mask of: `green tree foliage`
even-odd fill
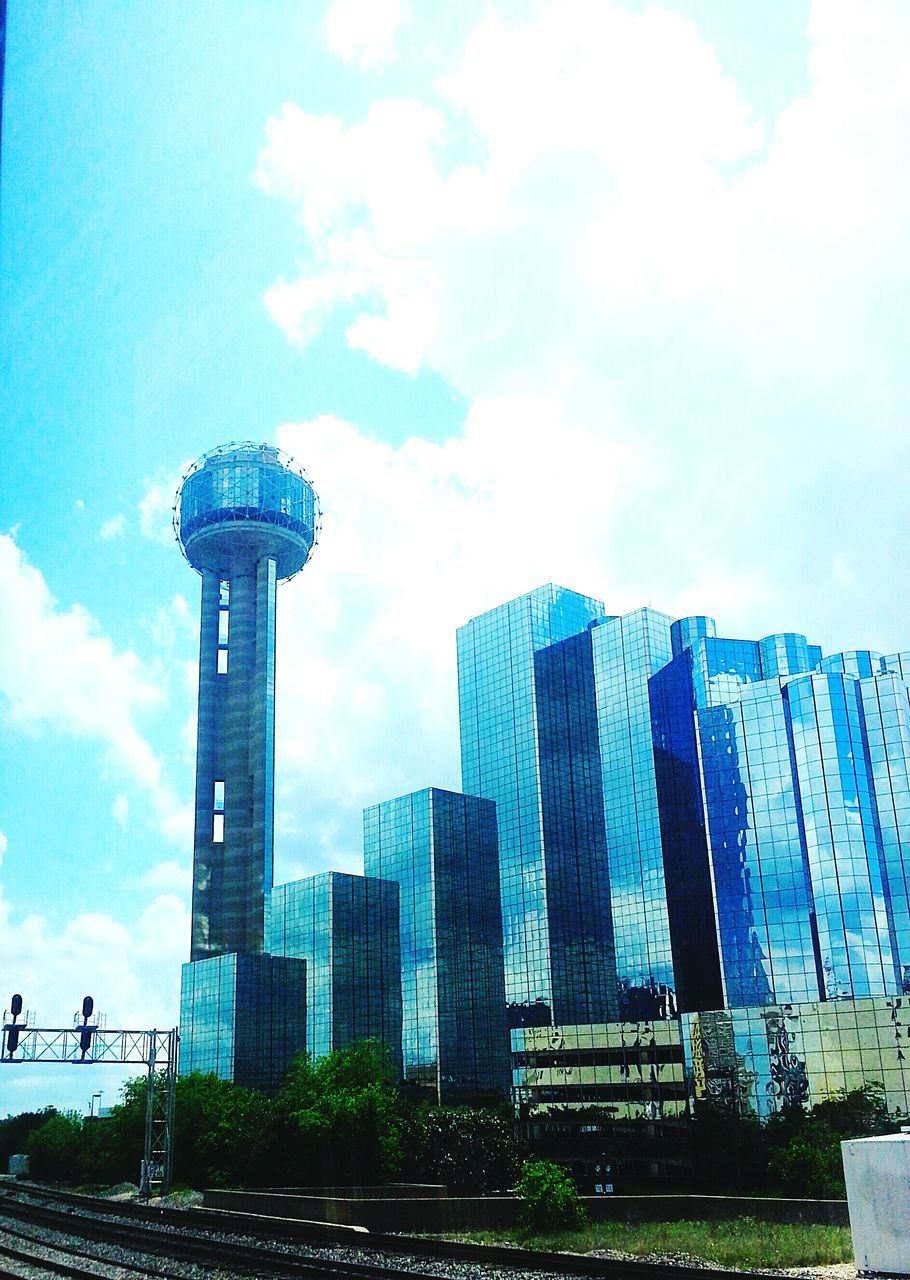
[[[764,1127],[754,1114],[733,1115],[727,1109],[707,1104],[697,1104],[690,1132],[690,1157],[694,1189],[713,1194],[752,1194],[765,1190],[767,1183],[767,1152]]]
[[[882,1085],[872,1082],[859,1089],[839,1092],[817,1104],[807,1113],[798,1108],[790,1108],[769,1119],[766,1129],[768,1171],[772,1186],[793,1197],[842,1198],[845,1193],[841,1145],[842,1140],[876,1135],[893,1131],[896,1123],[888,1115]]]
[[[314,1063],[304,1054],[297,1057],[280,1088],[275,1101],[286,1182],[296,1185],[366,1185],[385,1182],[397,1172],[403,1155],[403,1104],[388,1050],[376,1041],[366,1040],[332,1053]]]
[[[799,1106],[786,1106],[762,1123],[753,1115],[733,1115],[723,1107],[699,1105],[691,1130],[691,1158],[695,1185],[701,1190],[719,1193],[736,1190],[744,1194],[779,1194],[801,1198],[842,1198],[845,1193],[840,1142],[847,1139],[894,1131],[897,1122],[888,1115],[882,1087],[874,1082],[859,1089],[839,1092],[807,1110]]]
[[[26,1141],[26,1152],[30,1158],[30,1175],[36,1179],[52,1181],[68,1179],[78,1163],[82,1138],[82,1119],[75,1111],[53,1113],[41,1126],[30,1131]]]
[[[524,1163],[515,1190],[523,1202],[519,1220],[520,1228],[526,1235],[573,1229],[583,1226],[587,1217],[586,1209],[569,1175],[559,1166],[547,1161],[529,1161]]]
[[[178,1079],[175,1112],[175,1181],[197,1187],[241,1187],[265,1185],[275,1181],[276,1115],[274,1102],[262,1093],[242,1088],[212,1075],[193,1074]]]
[[[410,1111],[407,1117],[405,1134],[406,1156],[404,1171],[409,1178],[419,1182],[444,1183],[452,1194],[486,1194],[507,1189],[511,1186],[517,1168],[519,1151],[514,1135],[514,1123],[510,1108],[487,1109],[464,1106],[441,1106],[423,1104]]]
[[[24,1112],[14,1116],[9,1116],[0,1122],[0,1172],[6,1173],[10,1156],[26,1152],[26,1144],[30,1133],[41,1127],[57,1113],[55,1108],[49,1107],[37,1112]]]

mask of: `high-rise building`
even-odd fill
[[[671,658],[670,617],[649,608],[641,608],[599,624],[591,632],[595,704],[601,769],[606,851],[620,1016],[631,1019],[667,1017],[675,1011],[675,984],[666,901],[666,883],[651,732],[649,678]]]
[[[305,1040],[305,963],[263,955],[266,895],[272,887],[273,863],[276,590],[278,582],[294,576],[306,563],[318,536],[319,510],[315,491],[303,472],[274,446],[246,443],[222,446],[203,456],[184,477],[175,503],[174,526],[181,549],[202,578],[192,908],[191,962],[182,971],[181,1016],[183,1070],[211,1069],[236,1079],[257,1078],[272,1087]],[[248,1071],[240,1054],[249,1042],[243,1030],[261,1014],[264,1022],[255,1040],[260,1062]],[[284,1011],[267,1035],[266,1008]]]
[[[185,964],[182,969],[180,1019],[180,1073],[213,1073],[244,1087],[271,1092],[278,1086],[296,1054],[304,1047],[306,1036],[306,961],[265,954],[251,955],[231,953]]]
[[[506,1026],[495,806],[488,800],[431,788],[366,808],[364,812],[364,859],[366,874],[396,882],[399,890],[401,961],[403,1076],[412,1093],[445,1102],[472,1101],[506,1096],[509,1085],[509,1050]]]
[[[511,1025],[546,1024],[553,1020],[554,990],[551,926],[564,938],[571,934],[571,923],[561,930],[560,901],[571,901],[571,884],[564,884],[548,897],[549,881],[545,852],[542,780],[538,739],[535,653],[579,633],[605,613],[601,603],[551,583],[470,620],[457,633],[459,703],[463,791],[495,801],[498,831],[506,993]],[[566,878],[571,881],[575,870],[565,862]]]
[[[247,443],[220,447],[202,457],[183,479],[175,510],[175,528],[185,556],[202,577],[191,960],[233,951],[253,954],[263,950],[264,896],[272,886],[273,858],[276,591],[278,582],[292,577],[306,564],[318,535],[318,504],[314,489],[300,469],[272,446]]]
[[[546,878],[547,930],[552,1018],[560,1022],[586,1023],[620,1016],[605,826],[594,675],[592,631],[587,630],[539,651],[534,656],[537,736],[536,741],[540,772],[543,864]]]
[[[687,1011],[898,994],[910,988],[910,908],[905,851],[910,847],[910,704],[901,656],[864,652],[824,656],[800,634],[773,635],[757,642],[719,639],[709,619],[701,634],[686,637],[674,632],[676,656],[651,681],[652,713],[672,941],[681,1007]]]
[[[361,1040],[374,1039],[387,1045],[396,1073],[401,1074],[402,1017],[398,885],[392,881],[330,871],[274,887],[268,897],[266,919],[266,947],[271,954],[305,959],[307,978],[307,1050],[316,1059]]]

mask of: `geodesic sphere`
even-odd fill
[[[222,446],[202,456],[185,476],[178,491],[174,517],[175,532],[186,559],[196,570],[214,570],[229,578],[242,567],[267,556],[276,559],[278,579],[288,579],[305,565],[318,538],[320,511],[316,491],[300,467],[274,446],[248,442]]]

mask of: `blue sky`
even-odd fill
[[[674,613],[713,612],[726,635],[802,630],[829,649],[906,647],[908,178],[910,14],[900,0],[650,3],[589,0],[444,6],[397,0],[177,4],[9,0],[0,205],[2,448],[0,517],[0,1004],[16,988],[45,1025],[68,1021],[88,990],[113,1025],[175,1021],[179,963],[187,955],[197,582],[169,535],[170,500],[184,465],[217,442],[248,437],[278,440],[310,471],[326,509],[323,541],[310,567],[280,594],[277,878],[330,867],[359,870],[361,807],[418,786],[459,784],[453,629],[470,615],[549,579],[601,596],[613,612],[647,603]],[[5,1069],[0,1077],[0,1114],[45,1102],[87,1105],[91,1090],[74,1072]]]

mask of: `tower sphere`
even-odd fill
[[[318,540],[321,512],[316,491],[304,472],[284,451],[267,444],[243,442],[222,445],[204,454],[184,475],[176,496],[173,521],[176,537],[188,562],[198,571],[212,570],[229,579],[242,566],[268,556],[276,561],[278,579],[289,579],[303,568]]]

